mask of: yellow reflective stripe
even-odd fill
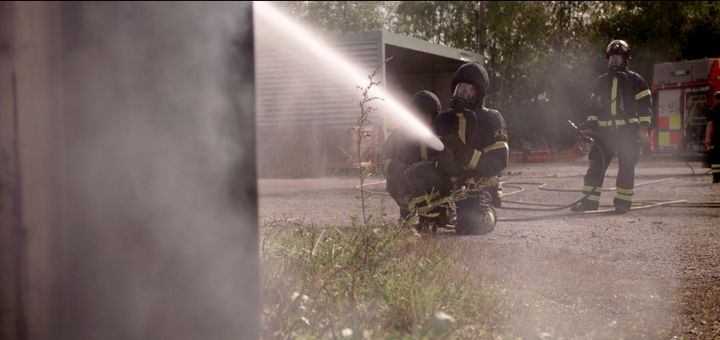
[[[598,117],[594,115],[591,115],[587,117],[587,121],[598,121]]]
[[[505,148],[505,149],[509,149],[509,146],[507,142],[501,141],[499,141],[483,149],[483,153],[487,153],[494,150]]]
[[[642,122],[651,123],[651,121],[652,117],[650,116],[641,116],[643,117],[639,117],[639,122],[642,123]]]
[[[637,118],[630,118],[626,120],[620,120],[598,121],[598,125],[601,127],[608,127],[613,125],[613,121],[616,126],[622,126],[628,124],[635,124],[639,123],[639,119]],[[649,122],[649,118],[648,116],[648,120]]]
[[[712,168],[711,173],[715,174],[716,173],[720,173],[720,169],[713,169]]]
[[[627,195],[619,193],[616,193],[615,196],[616,199],[625,200],[623,201],[628,201],[632,202],[632,195]]]
[[[720,164],[713,164],[712,163],[711,168],[720,168]]]
[[[602,189],[601,187],[585,186],[583,188],[584,193],[585,192],[595,192],[600,193]]]
[[[631,195],[635,192],[634,191],[633,189],[626,189],[618,187],[617,186],[616,191],[621,194]]]
[[[458,136],[463,143],[466,143],[466,135],[465,137],[466,132],[466,128],[467,122],[465,117],[464,117],[463,113],[457,113],[458,121]]]
[[[650,96],[651,94],[650,90],[648,89],[645,90],[640,92],[635,95],[635,100],[637,101],[647,96]]]
[[[428,160],[428,147],[427,145],[423,143],[420,147],[420,154],[421,160]]]
[[[470,169],[474,169],[476,168],[479,161],[480,157],[482,154],[482,152],[478,150],[473,150],[473,154],[468,165],[468,166]]]
[[[617,91],[618,79],[614,76],[612,81],[611,98],[611,115],[614,116],[616,115],[617,97]]]
[[[591,195],[587,197],[586,200],[599,202],[600,201],[600,197],[599,195],[595,196],[597,195]]]
[[[492,222],[491,223],[495,224],[496,222],[496,217],[493,209],[488,209],[488,213],[490,217]]]

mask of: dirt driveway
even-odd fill
[[[468,274],[488,285],[497,287],[502,297],[506,322],[498,328],[525,338],[705,338],[720,338],[720,208],[657,207],[618,215],[567,216],[534,221],[500,222],[493,233],[485,236],[461,237],[449,235],[435,235],[455,249]],[[281,218],[299,219],[321,225],[348,225],[352,214],[360,214],[356,193],[357,178],[327,178],[323,179],[260,180],[260,219]],[[710,185],[710,176],[691,176],[691,168],[681,162],[642,161],[636,171],[636,200],[685,200],[692,202],[720,202],[720,185]],[[543,164],[517,164],[507,168],[505,182],[544,182],[550,188],[576,189],[581,187],[586,162]],[[539,190],[536,185],[520,185],[524,190],[505,199],[549,203],[571,202],[580,197],[578,193]],[[383,209],[390,218],[397,216],[397,208],[388,196],[379,194],[371,198],[369,211],[379,214]],[[546,213],[499,210],[498,217],[505,218],[540,215]],[[614,187],[617,166],[611,165],[604,188]],[[603,192],[601,204],[611,204],[614,192]],[[707,172],[697,163],[691,163],[697,173]],[[382,192],[383,185],[374,185],[371,189]],[[506,194],[518,190],[505,186]]]

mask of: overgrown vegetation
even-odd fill
[[[472,337],[493,331],[489,326],[502,324],[496,293],[490,288],[485,288],[460,274],[467,272],[460,268],[445,244],[447,237],[419,238],[407,228],[391,223],[363,225],[358,228],[322,228],[297,222],[281,220],[264,224],[261,243],[263,314],[263,338],[443,338],[449,336]]]
[[[380,82],[375,79],[382,66],[380,64],[368,77],[368,84],[365,86],[357,86],[363,95],[359,103],[359,114],[357,118],[355,129],[357,133],[357,137],[355,143],[355,155],[349,160],[354,164],[358,171],[359,185],[359,194],[358,198],[361,204],[362,220],[362,224],[367,224],[371,217],[366,210],[366,199],[370,198],[371,193],[365,190],[365,181],[370,175],[370,169],[363,164],[363,160],[367,159],[369,150],[364,147],[369,136],[366,131],[366,127],[369,121],[370,114],[378,108],[371,106],[373,102],[384,99],[371,95],[372,89],[380,85]]]

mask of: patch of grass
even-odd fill
[[[418,237],[409,228],[393,223],[381,223],[350,228],[319,227],[286,221],[272,221],[263,226],[261,245],[263,310],[262,315],[262,338],[444,338],[449,337],[476,338],[493,333],[490,325],[502,324],[497,295],[491,288],[485,288],[470,281],[464,271],[453,261],[445,237]]]

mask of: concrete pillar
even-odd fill
[[[254,129],[254,63],[251,3],[17,3],[0,3],[0,239],[0,309],[0,338],[34,339],[257,338],[259,317],[257,238],[257,201]]]

